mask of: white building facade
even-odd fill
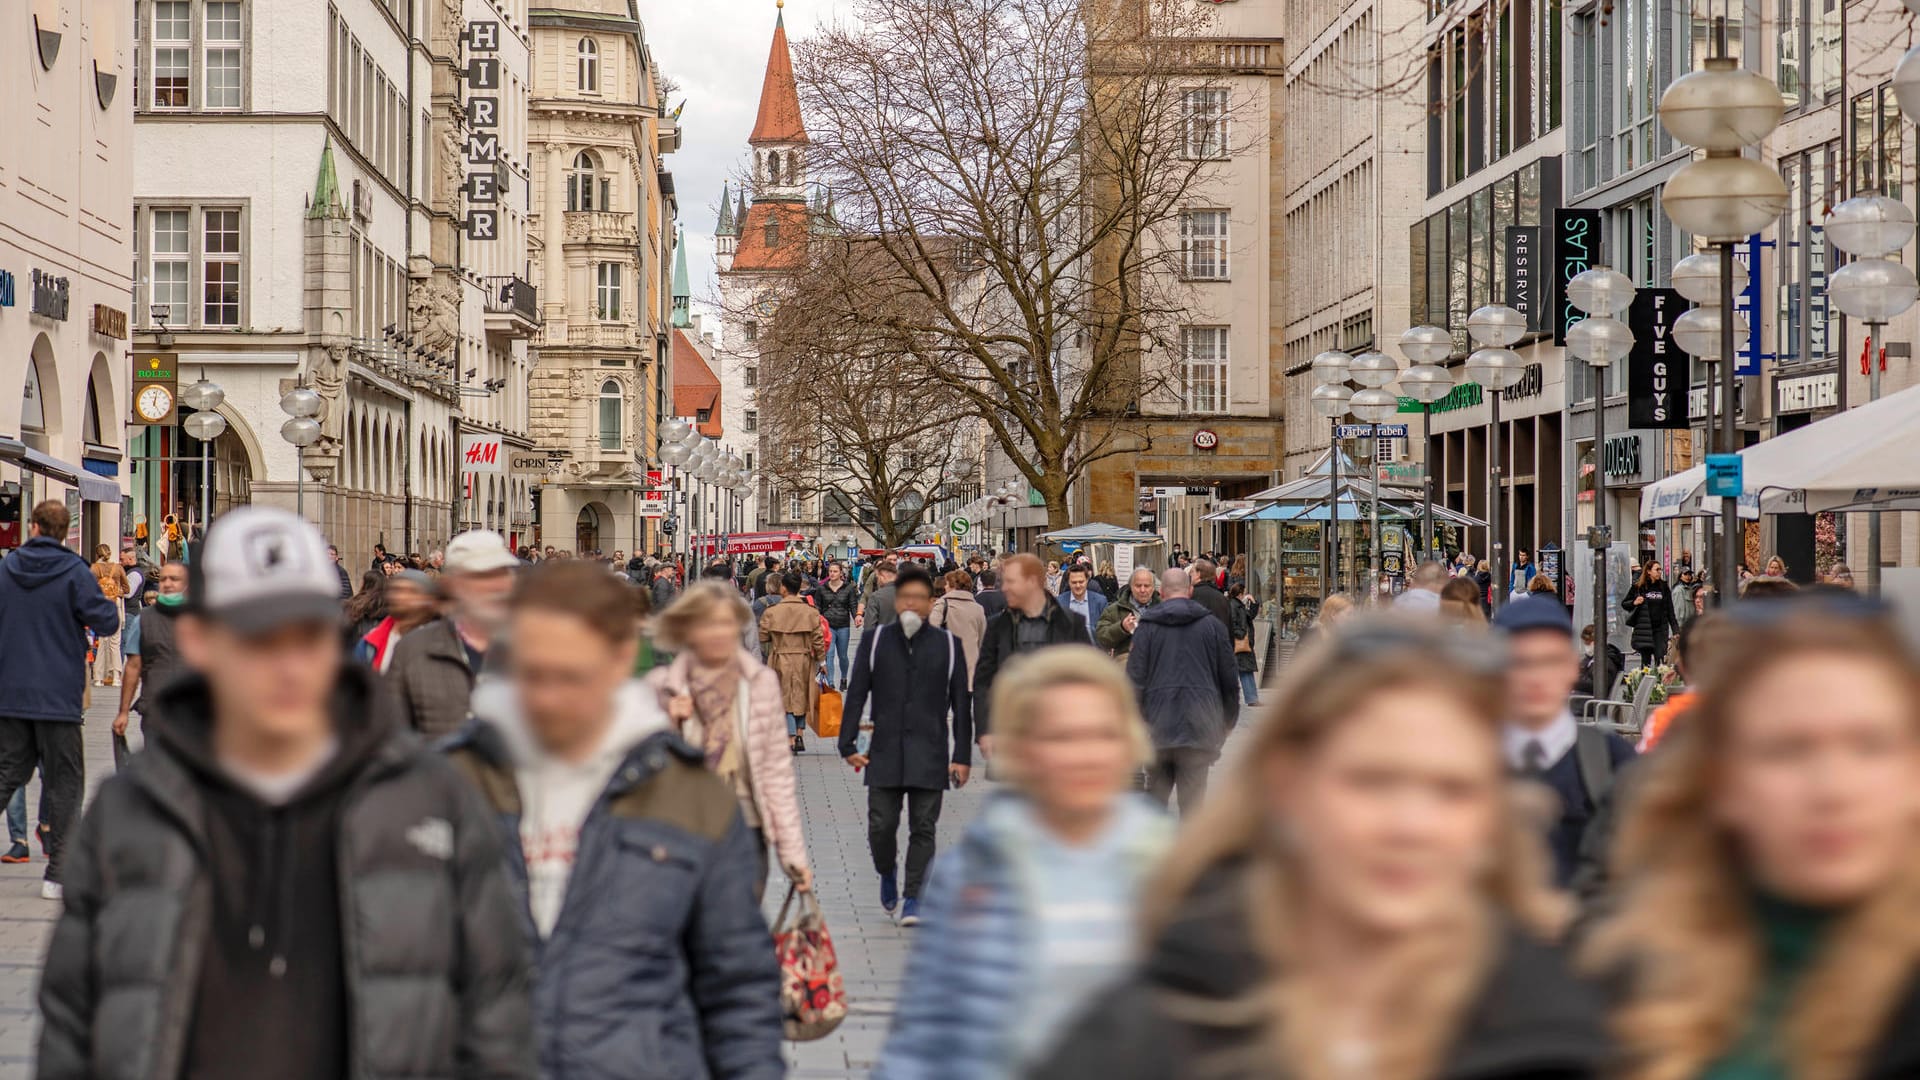
[[[68,543],[85,550],[132,530],[121,511],[128,450],[125,423],[130,381],[126,318],[133,244],[129,215],[132,171],[132,28],[125,5],[115,0],[39,0],[0,5],[0,182],[0,551],[24,543],[31,506],[42,499],[62,499],[76,512]]]

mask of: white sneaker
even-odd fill
[[[43,880],[41,891],[42,899],[60,902],[63,898],[63,886],[58,882]]]

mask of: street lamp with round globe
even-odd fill
[[[1400,397],[1391,391],[1381,387],[1368,387],[1354,393],[1349,401],[1349,411],[1364,424],[1383,424],[1398,412]]]
[[[321,435],[321,429],[317,421],[307,417],[294,417],[286,421],[280,429],[283,440],[298,448],[304,449],[318,441]]]
[[[1454,344],[1452,334],[1444,328],[1431,325],[1412,326],[1402,334],[1399,340],[1400,350],[1413,365],[1437,365],[1445,362],[1453,354]]]
[[[182,422],[182,427],[189,436],[203,443],[214,440],[227,430],[228,425],[226,419],[215,411],[200,411],[188,415]]]
[[[1476,383],[1488,390],[1495,391],[1505,390],[1519,381],[1525,370],[1525,362],[1514,350],[1502,347],[1490,347],[1477,350],[1468,357],[1465,364],[1463,378],[1465,382]]]
[[[1312,407],[1319,416],[1333,420],[1337,420],[1347,415],[1350,402],[1355,393],[1352,389],[1340,384],[1331,384],[1317,387],[1312,391],[1311,398]]]
[[[1909,121],[1920,119],[1920,45],[1916,45],[1903,55],[1894,69],[1892,80],[1892,88],[1900,110]]]
[[[1432,443],[1431,429],[1433,405],[1447,397],[1454,389],[1453,376],[1437,363],[1414,356],[1403,335],[1402,349],[1416,363],[1404,372],[1399,379],[1400,394],[1421,404],[1422,422],[1422,445],[1430,456]],[[1423,537],[1422,558],[1432,559],[1434,536],[1431,469],[1423,470]],[[1447,337],[1447,343],[1417,342],[1412,346],[1430,357],[1434,349],[1444,349],[1438,359],[1444,359],[1451,351],[1451,336],[1437,327],[1417,327],[1409,331],[1409,336],[1416,330],[1434,330]]]
[[[1581,320],[1567,329],[1567,349],[1570,354],[1596,368],[1604,368],[1625,358],[1630,354],[1635,341],[1633,333],[1628,326],[1609,314]]]
[[[691,456],[691,451],[682,444],[670,442],[663,442],[658,454],[659,458],[663,464],[677,468],[685,465]]]
[[[1826,213],[1824,221],[1824,239],[1842,252],[1859,257],[1880,257],[1902,250],[1914,238],[1916,226],[1914,211],[1901,201],[1877,193],[1845,199]]]
[[[1596,458],[1604,454],[1607,443],[1606,432],[1605,369],[1629,356],[1636,342],[1631,329],[1611,314],[1599,314],[1576,323],[1566,331],[1567,352],[1573,357],[1586,363],[1596,371],[1593,417],[1593,445]],[[1596,586],[1591,592],[1596,632],[1595,654],[1601,674],[1596,676],[1597,685],[1609,685],[1606,674],[1608,625],[1607,550],[1609,544],[1606,472],[1605,467],[1596,467],[1593,473],[1594,528],[1590,536]],[[1631,297],[1615,308],[1612,300],[1600,306],[1621,310],[1631,306]]]
[[[312,389],[302,386],[296,386],[280,399],[279,406],[287,416],[299,418],[304,417],[308,418],[317,417],[322,409],[324,402],[320,395]]]
[[[1723,343],[1722,312],[1717,308],[1703,307],[1684,312],[1675,322],[1670,333],[1672,340],[1682,351],[1707,363],[1718,363]],[[1734,348],[1736,352],[1744,346],[1749,330],[1744,316],[1736,314],[1734,318]]]
[[[1732,58],[1718,57],[1706,59],[1701,68],[1673,80],[1662,95],[1657,108],[1661,125],[1680,143],[1709,151],[1736,152],[1761,141],[1778,126],[1785,109],[1780,90],[1763,76],[1742,68]]]
[[[1492,598],[1496,608],[1504,603],[1507,587],[1503,502],[1505,465],[1501,411],[1503,392],[1524,377],[1526,365],[1518,353],[1500,344],[1475,350],[1465,361],[1463,381],[1480,384],[1489,402],[1488,454],[1491,465],[1487,472],[1489,549],[1494,582]],[[1480,329],[1469,331],[1479,341],[1495,340],[1513,332],[1514,323],[1496,312],[1503,306],[1491,305],[1474,312],[1481,317]],[[1524,329],[1524,317],[1509,307],[1503,309],[1518,319],[1520,328]]]
[[[1335,350],[1328,350],[1320,353],[1313,358],[1311,365],[1316,384],[1323,386],[1344,383],[1349,379],[1354,357],[1346,352]]]
[[[1582,272],[1569,279],[1566,286],[1567,300],[1582,312],[1592,316],[1614,316],[1626,310],[1632,305],[1637,289],[1626,275],[1605,267],[1595,267]]]
[[[1912,307],[1920,290],[1913,270],[1903,264],[1880,258],[1865,258],[1852,261],[1829,275],[1827,289],[1829,299],[1842,313],[1872,325],[1884,324]]]
[[[208,380],[204,376],[180,391],[179,396],[180,403],[193,410],[203,411],[215,409],[225,401],[225,390],[217,384]]]
[[[1518,342],[1527,332],[1527,321],[1525,315],[1510,306],[1499,304],[1490,304],[1475,309],[1469,316],[1467,325],[1469,334],[1473,341],[1483,346],[1506,347]]]
[[[1349,370],[1349,379],[1364,388],[1380,388],[1390,384],[1399,373],[1399,365],[1392,357],[1382,352],[1368,351],[1354,358]]]
[[[659,438],[662,443],[672,442],[677,443],[683,441],[688,433],[692,428],[688,422],[678,417],[671,417],[659,424]]]
[[[1776,222],[1788,204],[1788,191],[1778,172],[1759,160],[1737,156],[1711,156],[1694,161],[1670,177],[1663,190],[1662,205],[1668,217],[1682,229],[1702,239],[1717,243],[1734,243],[1742,240]]]
[[[1695,253],[1676,262],[1670,272],[1672,287],[1688,300],[1700,305],[1718,305],[1720,301],[1720,262],[1717,254]],[[1733,294],[1738,295],[1745,291],[1750,281],[1746,265],[1736,260],[1733,264]]]

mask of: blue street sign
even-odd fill
[[[1356,424],[1343,424],[1336,427],[1336,437],[1342,439],[1376,437],[1402,439],[1408,437],[1408,424],[1382,424],[1378,425]]]
[[[1737,498],[1743,495],[1743,468],[1741,456],[1737,454],[1709,454],[1706,459],[1707,496],[1712,497],[1730,497]]]

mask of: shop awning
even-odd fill
[[[65,462],[27,446],[19,439],[0,435],[0,461],[47,477],[68,486],[77,488],[83,500],[100,503],[118,503],[123,496],[117,481],[98,476],[82,467]]]
[[[1120,526],[1097,522],[1079,525],[1042,534],[1040,539],[1055,543],[1104,544],[1126,544],[1145,545],[1160,544],[1164,540],[1157,534]]]
[[[802,534],[785,532],[727,534],[724,538],[726,554],[783,554],[791,546],[804,540]],[[694,544],[698,550],[711,553],[715,551],[716,539],[711,535],[702,535],[694,538]]]
[[[1920,455],[1913,450],[1920,441],[1920,387],[1914,387],[1769,439],[1741,451],[1744,493],[1738,506],[1741,517],[1752,518],[1765,514],[1860,510],[1920,510]],[[1716,515],[1722,500],[1707,495],[1704,464],[1646,486],[1641,494],[1641,519],[1652,520]]]

